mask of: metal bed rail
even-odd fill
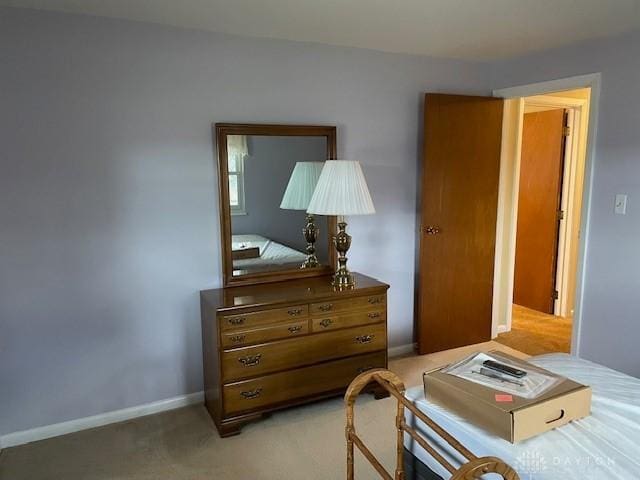
[[[490,473],[497,473],[505,480],[520,480],[516,471],[503,461],[495,457],[477,457],[446,431],[404,397],[405,388],[404,384],[393,372],[383,369],[374,369],[362,373],[351,382],[345,394],[346,414],[347,418],[346,429],[347,453],[347,480],[354,480],[354,447],[355,445],[384,480],[405,480],[404,463],[404,433],[408,434],[441,465],[452,475],[451,480],[469,480],[478,479],[483,475]],[[397,434],[397,451],[395,475],[390,474],[367,447],[356,432],[354,421],[354,406],[357,398],[363,389],[374,382],[384,389],[397,400],[396,424]],[[404,415],[404,408],[409,409],[412,413],[465,458],[467,462],[457,469],[448,461],[424,438],[415,430],[406,423]]]

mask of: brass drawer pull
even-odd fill
[[[324,328],[328,328],[334,322],[330,319],[324,319],[318,323]]]
[[[368,317],[372,319],[379,318],[381,317],[381,314],[378,312],[368,313]]]
[[[288,329],[289,332],[293,334],[300,332],[302,330],[302,326],[298,325],[299,326],[290,326]]]
[[[371,297],[368,299],[368,303],[371,304],[380,304],[382,301],[381,297]]]
[[[248,391],[244,391],[240,393],[243,399],[247,399],[246,400],[258,398],[261,394],[262,390],[262,388],[256,388],[256,389]]]
[[[331,304],[324,304],[319,306],[319,310],[323,312],[331,311],[333,309],[333,305]]]
[[[229,324],[234,325],[243,325],[246,320],[246,318],[244,317],[237,317],[235,318],[229,318],[228,320]]]
[[[246,367],[250,367],[258,365],[262,356],[262,354],[257,354],[252,356],[240,357],[238,360],[242,365]]]
[[[301,314],[303,311],[302,309],[298,308],[294,309],[292,309],[288,310],[288,314],[292,316],[296,316]]]
[[[364,344],[371,343],[375,335],[371,334],[367,335],[365,335],[357,336],[355,339],[356,343]]]
[[[245,335],[235,335],[230,337],[229,337],[232,343],[240,343],[244,341],[246,337]]]

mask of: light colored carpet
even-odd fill
[[[247,425],[239,436],[221,439],[203,406],[189,407],[7,449],[0,453],[0,480],[40,480],[44,479],[85,480],[125,479],[130,480],[329,480],[345,478],[346,452],[344,436],[345,416],[342,399],[337,398],[279,412],[264,420]],[[395,459],[394,399],[376,400],[364,394],[359,400],[356,411],[356,428],[368,446],[392,472]],[[390,366],[409,386],[420,385],[423,371],[458,359],[474,351],[502,350],[523,358],[527,356],[494,342],[487,343],[423,356],[409,356],[391,360]],[[356,468],[357,480],[380,478],[358,454]]]
[[[559,352],[570,353],[572,329],[572,319],[548,314],[513,304],[512,330],[499,335],[495,341],[530,355],[536,355]]]

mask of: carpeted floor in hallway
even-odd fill
[[[572,319],[547,314],[513,304],[512,328],[510,332],[499,334],[495,341],[530,355],[561,352],[570,354],[572,329]]]
[[[203,406],[197,405],[6,449],[0,453],[0,480],[276,480],[336,480],[345,478],[345,442],[344,437],[345,415],[342,399],[337,398],[275,413],[265,420],[247,425],[239,436],[221,439]],[[392,470],[395,459],[395,402],[392,398],[376,401],[364,394],[359,400],[356,411],[356,424],[359,433],[376,455]],[[396,372],[408,386],[421,385],[423,371],[458,359],[475,351],[501,350],[523,358],[527,356],[495,342],[481,344],[424,356],[411,356],[390,360],[390,369]],[[378,475],[358,454],[356,467],[358,480],[379,479]]]

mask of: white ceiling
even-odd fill
[[[260,37],[276,38],[364,48],[386,51],[477,60],[492,60],[560,46],[586,39],[612,35],[640,28],[640,0],[0,0],[1,5],[79,13],[151,22],[169,25]]]

